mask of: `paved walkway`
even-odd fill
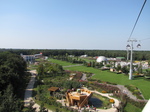
[[[134,100],[137,100],[136,96],[133,95],[131,91],[128,90],[125,86],[121,85],[116,85],[116,87],[117,87],[122,91],[120,92],[124,93],[129,97]]]
[[[28,85],[25,92],[24,101],[24,106],[29,106],[30,104],[31,99],[32,101],[32,92],[35,80],[35,77],[37,76],[32,75],[29,83],[28,84]]]
[[[37,71],[33,70],[29,72],[32,74],[32,75],[30,81],[28,84],[28,85],[25,92],[24,101],[24,105],[25,107],[29,106],[31,101],[33,101],[32,96],[32,92],[35,81],[35,77],[37,76],[33,75],[34,74],[36,74],[36,72]],[[36,108],[36,110],[34,111],[39,112],[40,110],[40,104],[39,106],[36,102],[33,106],[33,108]],[[50,110],[48,110],[48,112],[53,112]]]
[[[85,73],[83,73],[81,80],[86,80],[87,78]]]

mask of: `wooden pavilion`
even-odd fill
[[[76,105],[80,108],[83,107],[83,106],[88,104],[89,99],[92,95],[92,92],[86,89],[77,89],[77,91],[75,92],[67,92],[66,94],[67,104],[68,102],[69,106],[73,106]]]

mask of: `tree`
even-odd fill
[[[43,64],[39,64],[37,68],[38,75],[44,75],[44,68]]]
[[[40,112],[48,112],[48,111],[44,106],[44,102],[42,102],[40,106]]]
[[[148,64],[150,67],[150,60],[148,60]]]
[[[150,70],[146,69],[145,73],[143,74],[146,76],[150,76]]]
[[[129,72],[129,68],[127,66],[123,66],[121,69],[122,72],[126,74],[130,73]]]
[[[25,79],[25,75],[26,67],[27,66],[26,63],[21,56],[7,52],[2,52],[4,53],[0,53],[0,91],[4,91],[7,87],[9,84],[13,84],[12,85],[15,91],[12,92],[18,96],[19,94],[19,92],[22,87],[25,83],[24,84]]]
[[[9,52],[4,52],[0,53],[0,112],[20,112],[22,110],[23,106],[23,104],[19,98],[20,98],[22,94],[21,93],[20,91],[23,91],[23,89],[26,83],[26,70],[27,66],[26,63],[23,58],[19,55],[14,54]]]
[[[0,112],[20,112],[21,111],[23,107],[23,103],[21,103],[21,101],[16,98],[14,94],[13,96],[13,88],[11,84],[10,85],[9,84],[7,88],[2,95],[2,92],[0,95]]]
[[[143,73],[142,66],[141,62],[140,64],[137,69],[137,70],[139,74]]]
[[[116,68],[117,71],[121,70],[121,65],[119,63]]]

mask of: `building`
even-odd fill
[[[87,55],[81,55],[80,57],[84,58],[89,56]]]
[[[118,62],[122,61],[125,61],[125,57],[116,57],[116,61],[120,61]]]
[[[107,61],[107,58],[103,56],[99,56],[98,58],[97,56],[96,62],[98,62],[98,63]]]
[[[34,62],[35,60],[35,56],[33,55],[25,55],[21,54],[21,55],[26,62]]]
[[[43,58],[43,57],[42,53],[38,54],[30,55],[25,55],[21,54],[21,55],[26,62],[32,62],[32,64],[35,60],[35,59],[39,58]]]
[[[68,102],[69,106],[73,106],[78,105],[76,106],[80,108],[88,104],[89,99],[92,95],[92,92],[86,89],[77,89],[77,91],[69,92],[66,93],[67,104]]]
[[[34,54],[34,57],[37,58],[43,58],[43,57],[42,53],[38,54]]]

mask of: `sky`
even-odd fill
[[[128,43],[127,40],[128,40],[136,20],[139,13],[144,2],[144,0],[0,0],[0,48],[38,49],[86,49],[109,50],[125,50]],[[136,45],[140,43],[141,45],[140,50],[150,50],[150,0],[147,0],[131,38],[138,40],[138,41],[133,43],[134,49],[137,50]]]

